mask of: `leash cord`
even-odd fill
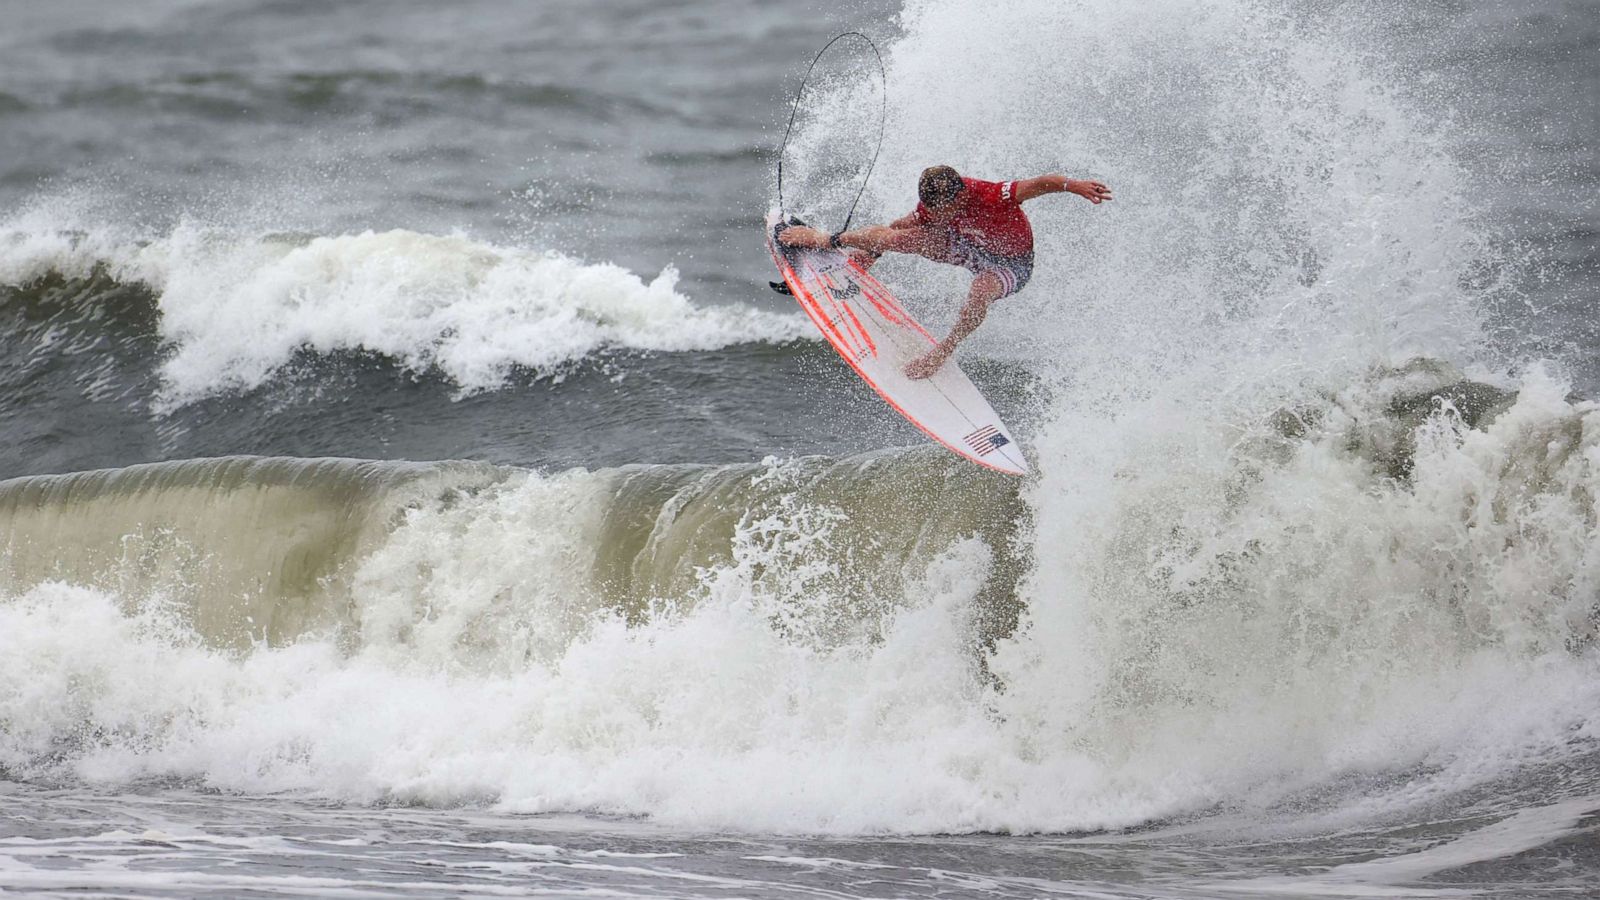
[[[777,182],[780,218],[784,207],[783,190],[783,162],[805,88],[818,62],[834,44],[846,37],[856,37],[863,41],[871,48],[879,68],[882,106],[880,116],[880,128],[874,153],[866,168],[860,187],[850,207],[840,232],[848,229],[882,149],[887,119],[887,75],[879,49],[871,39],[859,31],[849,31],[837,35],[821,48],[811,62],[797,90],[784,136],[777,159]]]

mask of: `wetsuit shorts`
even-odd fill
[[[1003,287],[1000,297],[1006,297],[1022,289],[1030,280],[1034,263],[1034,255],[1031,251],[1021,255],[1001,255],[981,248],[960,236],[954,236],[951,241],[949,255],[947,261],[967,269],[977,275],[993,272],[1000,280]]]

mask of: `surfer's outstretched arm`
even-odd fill
[[[883,251],[871,251],[855,248],[856,252],[851,255],[864,272],[869,269],[881,258]],[[888,224],[887,228],[896,230],[917,229],[921,227],[913,213],[895,220]],[[919,249],[913,252],[926,256],[933,247],[932,242],[926,240],[919,244]],[[910,241],[901,242],[909,245]]]
[[[929,250],[930,238],[926,229],[917,226],[901,227],[891,226],[869,226],[841,233],[838,240],[841,245],[875,254],[890,252],[924,255]]]
[[[1042,195],[1065,192],[1077,194],[1095,204],[1113,199],[1109,187],[1099,181],[1070,179],[1061,174],[1048,174],[1033,178],[1015,181],[1014,195],[1018,204]]]

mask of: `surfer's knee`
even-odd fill
[[[1002,297],[1007,293],[1007,287],[1004,281],[997,273],[991,271],[981,273],[974,277],[969,295],[969,302],[981,304],[986,307]]]

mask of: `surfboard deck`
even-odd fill
[[[904,375],[904,366],[930,350],[938,341],[912,317],[886,287],[839,250],[800,250],[779,245],[773,235],[781,216],[774,211],[767,216],[767,240],[770,251],[789,291],[824,337],[860,377],[894,409],[932,439],[958,455],[987,468],[1014,475],[1024,475],[1030,470],[1018,444],[993,408],[951,358],[931,378],[916,380]]]

